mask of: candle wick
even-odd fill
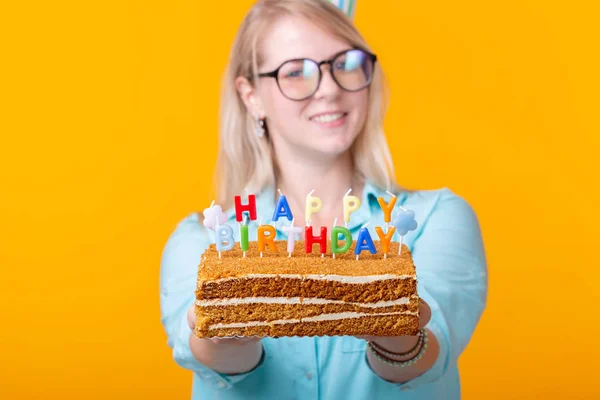
[[[393,197],[396,197],[396,195],[387,190],[386,189],[386,193]]]
[[[311,190],[307,196],[307,198],[311,196],[315,191],[315,189],[314,189],[312,190]]]
[[[348,196],[351,192],[352,190],[352,188],[351,188],[345,193],[344,197]]]
[[[277,189],[280,196],[284,196],[283,195],[280,189],[279,188]]]
[[[210,207],[211,209],[214,205],[215,203],[215,201],[214,199],[211,203]]]

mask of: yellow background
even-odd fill
[[[158,282],[160,254],[167,237],[181,217],[210,203],[209,184],[216,155],[219,81],[235,31],[251,1],[118,1],[0,2],[0,98],[0,262],[1,268],[0,399],[50,398],[189,398],[191,374],[175,365],[160,323]],[[358,1],[356,23],[381,59],[392,86],[392,105],[385,126],[401,184],[413,188],[449,187],[472,203],[481,220],[489,261],[489,305],[460,365],[465,399],[527,399],[536,393],[548,398],[592,398],[600,395],[597,378],[600,354],[598,317],[600,196],[597,178],[600,146],[598,28],[599,13],[595,1],[504,0]]]

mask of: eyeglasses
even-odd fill
[[[361,49],[349,49],[336,54],[330,59],[319,62],[306,58],[293,59],[286,61],[273,71],[265,73],[259,73],[258,77],[270,77],[275,78],[281,93],[290,100],[301,101],[313,96],[318,89],[322,79],[321,65],[329,64],[332,78],[341,89],[350,92],[360,91],[370,85],[374,74],[374,68],[377,56]]]

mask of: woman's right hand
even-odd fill
[[[194,357],[203,364],[221,373],[230,374],[243,373],[251,370],[257,365],[261,358],[262,354],[262,346],[258,337],[232,337],[222,338],[218,337],[210,338],[199,338],[194,334],[196,323],[195,307],[193,304],[188,310],[187,317],[188,323],[191,330],[189,345]]]

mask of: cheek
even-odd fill
[[[284,134],[294,126],[298,126],[302,117],[304,108],[304,102],[300,102],[292,101],[283,97],[275,85],[275,89],[267,94],[267,100],[265,103],[265,112],[269,120],[270,126],[280,133]]]
[[[353,121],[358,127],[358,132],[365,122],[368,114],[369,100],[369,96],[367,91],[363,92],[354,93],[358,96],[353,97],[352,106],[354,116]]]

